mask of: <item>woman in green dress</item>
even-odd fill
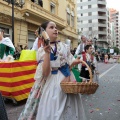
[[[0,29],[0,60],[1,62],[6,61],[11,61],[13,58],[14,53],[15,49],[15,48],[11,41],[9,37],[4,38],[3,35],[4,37],[4,30]]]

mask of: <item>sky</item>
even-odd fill
[[[120,12],[120,4],[117,2],[120,0],[106,0],[107,4],[108,9],[109,8],[113,8]]]

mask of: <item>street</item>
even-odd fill
[[[83,104],[85,109],[86,117],[87,115],[87,120],[120,120],[120,71],[120,64],[114,63],[115,64],[110,64],[98,63],[98,69],[100,74],[99,75],[99,87],[95,94],[91,95],[82,95]],[[20,113],[24,107],[25,101],[21,101],[18,106],[13,106],[12,102],[6,103],[6,108],[9,120],[17,120]]]
[[[84,95],[82,97],[84,106],[86,115],[87,116],[87,120],[120,120],[120,83],[120,72],[119,74],[120,68],[120,64],[102,65],[100,62],[99,67],[99,69],[102,74],[100,74],[99,85],[100,85],[98,89],[94,95],[88,95],[90,96]],[[105,73],[106,71],[106,74],[103,74]],[[104,73],[103,72],[104,69]],[[110,69],[111,68],[113,69]]]

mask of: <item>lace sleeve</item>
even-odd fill
[[[72,63],[75,59],[73,55],[72,55],[70,51],[70,47],[68,45],[67,48],[67,57],[68,59],[67,60],[69,65],[73,64]]]
[[[43,47],[41,47],[38,49],[37,56],[37,60],[39,64],[38,64],[35,74],[34,79],[36,80],[40,80],[38,81],[42,80],[43,76],[43,71],[42,66],[44,58],[44,54],[45,54]]]
[[[45,52],[44,51],[43,47],[40,47],[37,52],[37,57],[36,55],[37,59],[38,63],[40,60],[43,60]]]

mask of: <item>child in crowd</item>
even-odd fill
[[[92,54],[92,46],[90,45],[86,45],[85,48],[85,54],[82,55],[81,60],[85,61],[89,66],[91,68],[92,72],[93,75],[94,73],[96,60],[94,56]],[[83,78],[83,82],[85,79],[89,80],[90,78],[88,68],[83,64],[82,64],[80,76]]]

